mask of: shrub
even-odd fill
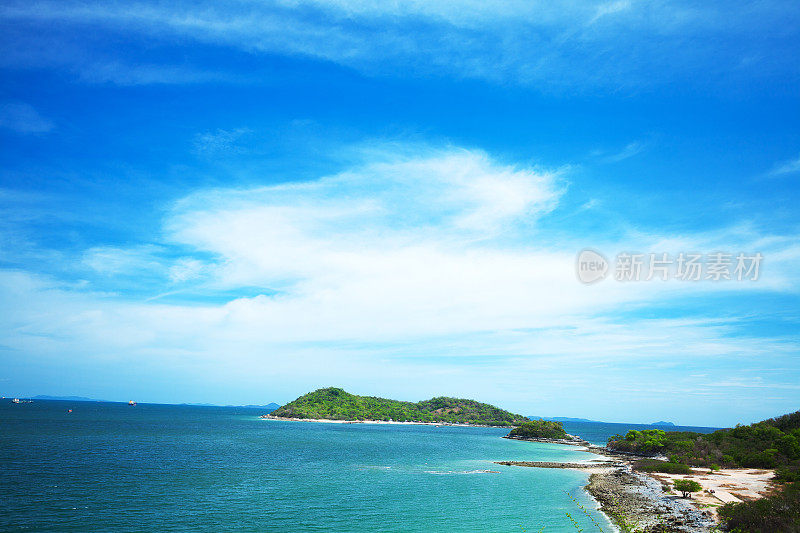
[[[800,532],[800,488],[797,483],[793,483],[780,493],[754,501],[723,505],[718,510],[718,514],[726,530],[738,532],[770,533],[779,532]]]
[[[781,482],[800,482],[800,467],[796,466],[792,466],[788,467],[783,467],[776,470],[775,480]]]

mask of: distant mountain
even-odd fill
[[[553,421],[565,422],[586,423],[598,423],[598,421],[591,420],[582,418],[564,417],[546,417],[530,416],[529,418],[532,420],[540,420],[538,419]]]
[[[42,395],[38,395],[31,398],[38,400],[46,400],[67,401],[90,402],[106,402],[103,400],[77,396],[58,396]]]
[[[280,405],[276,403],[271,403],[264,405],[255,405],[251,404],[239,406],[237,407],[250,408],[264,410],[270,412],[274,411],[280,407]]]
[[[372,420],[422,422],[437,422],[505,426],[513,426],[529,420],[525,417],[503,410],[491,405],[472,400],[446,397],[438,397],[416,403],[351,394],[340,388],[331,387],[317,390],[302,396],[274,411],[271,415],[285,418],[351,420]]]
[[[532,420],[536,420],[540,419],[550,421],[568,422],[577,423],[606,423],[604,422],[582,418],[564,417],[547,417],[531,416],[530,419]],[[656,427],[675,427],[674,423],[666,421],[658,421],[648,425]]]

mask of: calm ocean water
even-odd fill
[[[141,404],[135,407],[112,403],[44,401],[18,405],[0,401],[0,446],[2,453],[0,530],[5,531],[376,531],[540,531],[577,531],[565,513],[570,513],[580,527],[589,530],[592,520],[570,499],[570,495],[589,509],[588,513],[609,532],[608,524],[582,489],[587,475],[576,471],[502,467],[491,462],[497,460],[587,461],[595,456],[567,447],[511,441],[499,438],[507,431],[493,428],[437,428],[426,426],[352,425],[263,421],[253,409]],[[498,469],[499,474],[480,472]]]

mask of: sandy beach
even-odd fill
[[[774,471],[763,469],[724,469],[712,472],[707,469],[693,469],[693,473],[689,475],[682,475],[659,473],[648,474],[653,478],[665,484],[670,484],[677,479],[691,479],[701,484],[702,490],[692,494],[692,504],[696,507],[711,513],[716,519],[716,509],[726,503],[735,503],[760,499],[775,490],[773,481]]]

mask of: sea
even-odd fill
[[[315,531],[351,532],[376,531],[416,532],[503,531],[538,532],[615,531],[584,489],[589,474],[581,471],[500,466],[493,461],[590,461],[598,457],[570,446],[513,441],[501,438],[507,429],[416,425],[342,424],[261,420],[259,410],[248,408],[41,400],[17,405],[6,399],[0,400],[0,532]],[[566,430],[600,444],[613,434],[625,431],[631,425],[564,423]]]

